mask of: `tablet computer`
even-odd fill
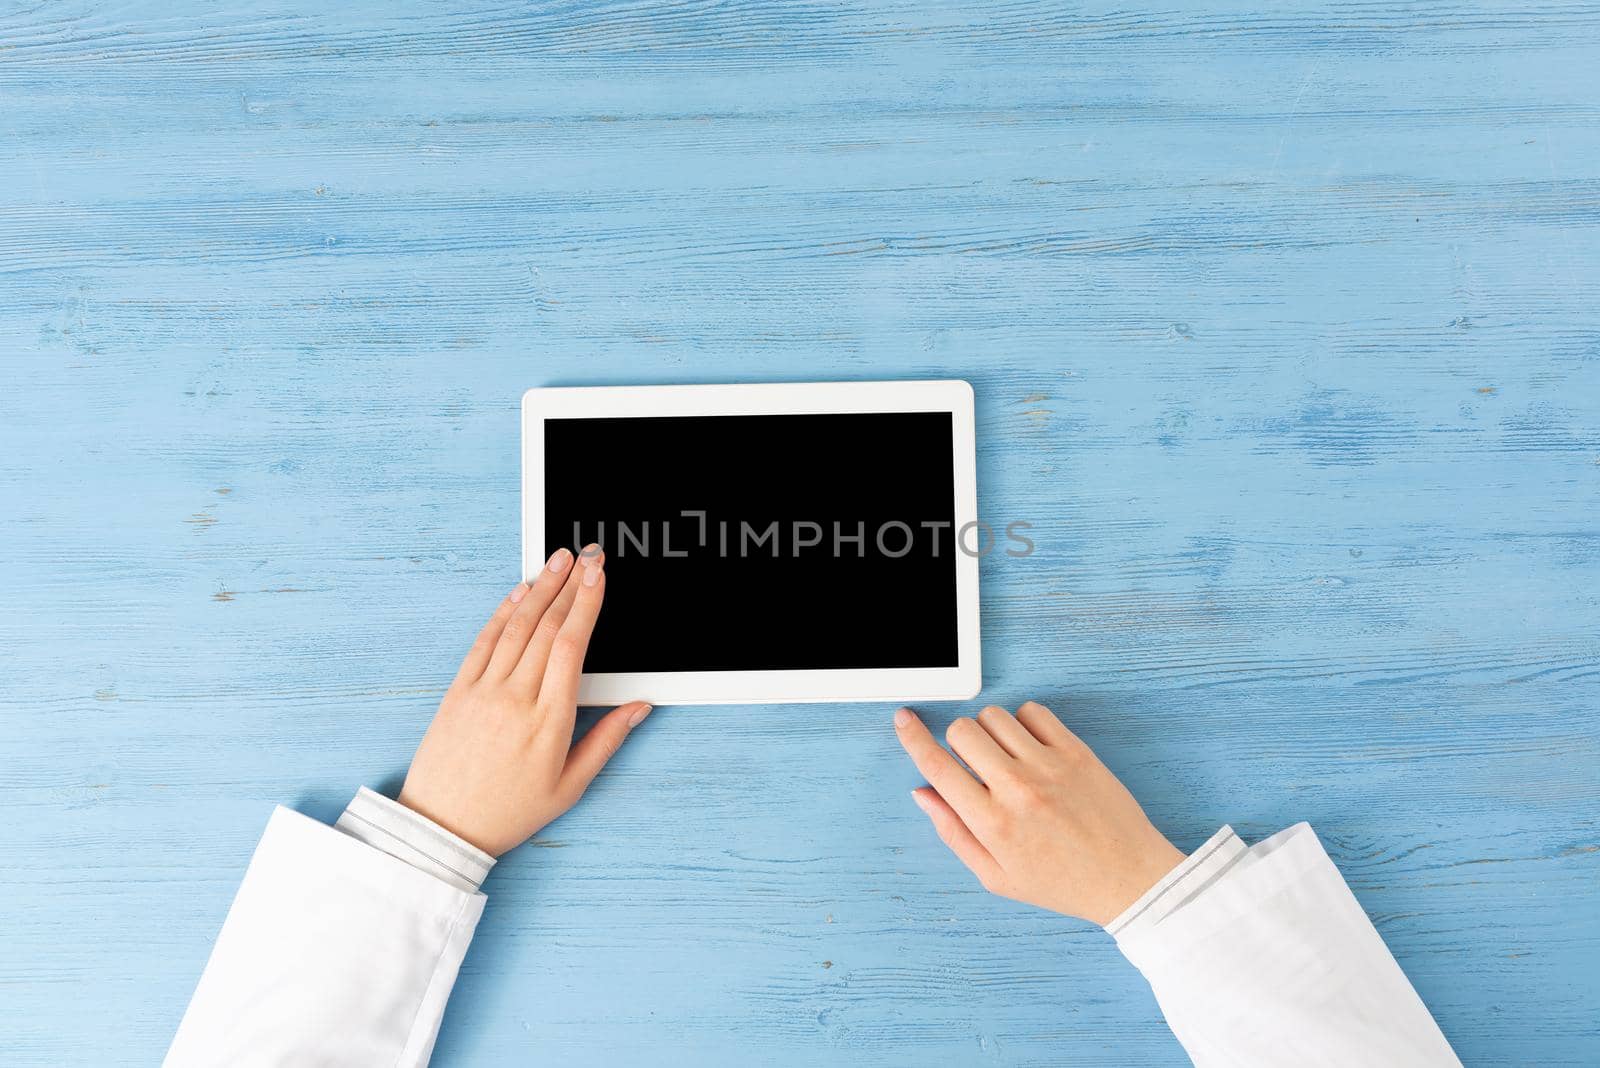
[[[586,659],[580,704],[609,705],[637,699],[659,704],[970,699],[981,688],[973,392],[963,380],[896,382],[540,388],[527,391],[522,401],[523,576],[534,577],[554,549],[599,543],[606,553],[607,595]]]

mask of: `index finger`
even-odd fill
[[[603,559],[580,565],[584,568],[571,608],[553,640],[540,688],[539,700],[554,713],[550,719],[566,721],[566,733],[570,735],[575,712],[584,659],[604,597],[605,576]]]
[[[940,745],[917,716],[910,709],[902,708],[895,713],[895,724],[898,739],[926,780],[969,826],[983,822],[990,803],[989,791],[960,765],[952,755]]]

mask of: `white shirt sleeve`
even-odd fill
[[[429,1060],[447,999],[486,900],[478,888],[494,859],[395,802],[363,789],[333,828],[281,807],[272,814],[165,1061],[166,1066],[347,1065],[422,1066]]]
[[[1269,1066],[1458,1066],[1460,1062],[1307,823],[1301,823],[1248,848],[1227,826],[1107,926],[1124,954],[1148,979],[1170,1027],[1198,1068]]]

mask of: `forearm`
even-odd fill
[[[1197,1065],[1459,1065],[1443,1035],[1308,825],[1300,824],[1249,848],[1227,827],[1106,926],[1124,952],[1150,982],[1170,1026]]]
[[[486,900],[477,888],[493,859],[387,799],[363,790],[333,829],[283,807],[275,810],[252,860],[165,1062],[168,1066],[298,1062],[421,1065],[428,1061],[446,1001]]]
[[[631,702],[603,717],[575,744],[572,739],[584,657],[604,597],[604,554],[593,544],[580,555],[558,548],[537,576],[514,587],[480,631],[435,714],[405,778],[405,806],[362,789],[333,829],[282,808],[273,812],[167,1058],[167,1065],[340,1064],[423,1065],[431,1053],[444,1007],[485,902],[479,887],[495,860],[569,809],[651,709],[645,702]]]

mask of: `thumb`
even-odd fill
[[[609,760],[616,754],[629,734],[652,711],[652,706],[644,702],[630,702],[612,710],[595,723],[579,742],[573,746],[569,753],[558,783],[558,792],[575,803]]]

